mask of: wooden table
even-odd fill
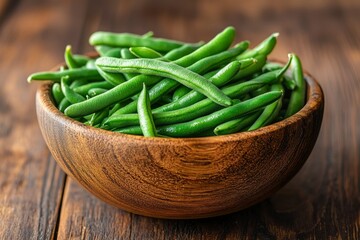
[[[188,1],[145,0],[127,1],[64,0],[60,1],[32,0],[2,0],[0,4],[0,160],[0,239],[47,239],[51,238],[68,239],[360,239],[360,177],[360,26],[360,2],[356,0],[312,0],[305,4],[300,1],[250,1],[246,4],[233,0],[211,1],[200,0]],[[139,216],[111,207],[92,196],[62,172],[50,154],[43,140],[36,120],[34,98],[38,84],[27,84],[26,77],[33,72],[49,69],[63,60],[63,52],[66,44],[71,44],[75,52],[83,53],[93,49],[87,43],[90,34],[97,30],[142,33],[152,30],[159,36],[188,41],[208,40],[227,25],[234,25],[238,31],[236,40],[250,39],[253,46],[273,32],[280,32],[279,43],[272,56],[285,61],[289,52],[295,52],[302,58],[304,67],[314,75],[322,85],[326,98],[326,104],[322,128],[314,150],[302,169],[289,184],[267,200],[248,209],[222,217],[197,220],[163,220]]]

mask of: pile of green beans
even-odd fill
[[[288,62],[284,65],[268,61],[268,56],[276,46],[278,34],[274,33],[250,50],[248,40],[233,44],[236,30],[232,27],[227,27],[208,42],[190,43],[154,37],[152,32],[141,35],[126,33],[96,32],[91,35],[89,41],[98,53],[98,57],[92,58],[85,55],[73,54],[70,46],[66,46],[64,56],[66,65],[55,72],[40,72],[29,75],[28,80],[49,80],[53,82],[51,90],[54,104],[66,115],[91,126],[121,133],[141,135],[148,137],[197,137],[221,135],[255,130],[293,115],[304,106],[306,99],[306,86],[300,59],[296,54],[289,54]]]

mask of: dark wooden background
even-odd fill
[[[248,1],[225,0],[217,1],[196,0],[190,1],[146,0],[123,1],[67,0],[0,0],[0,239],[207,239],[360,239],[360,176],[360,4],[360,0],[322,0],[302,1],[298,0]],[[316,77],[325,91],[326,104],[322,128],[316,145],[306,164],[291,182],[269,199],[248,209],[222,217],[198,220],[161,220],[134,215],[107,205],[90,195],[61,171],[51,156],[43,140],[37,124],[34,106],[34,96],[38,84],[27,84],[26,77],[33,72],[49,69],[63,60],[63,52],[66,44],[71,44],[75,52],[83,53],[92,50],[87,42],[90,34],[97,30],[142,33],[152,30],[159,36],[188,41],[208,40],[229,24],[237,28],[237,41],[248,39],[254,45],[273,32],[280,32],[279,43],[272,56],[286,61],[288,52],[295,52],[301,57],[304,67]]]

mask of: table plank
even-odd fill
[[[56,236],[56,229],[66,177],[52,158],[41,135],[37,122],[35,112],[35,92],[38,84],[27,84],[26,77],[32,72],[49,69],[61,61],[65,45],[69,41],[76,43],[80,36],[83,23],[73,23],[71,19],[75,11],[72,7],[71,1],[62,1],[61,5],[50,4],[46,1],[14,1],[9,5],[2,2],[3,10],[1,19],[0,46],[1,55],[0,60],[0,176],[0,239],[49,239]]]
[[[107,6],[100,7],[89,4],[89,15],[98,17],[88,19],[88,23],[82,42],[86,44],[86,37],[96,30],[127,31],[141,33],[151,30],[163,37],[170,37],[186,41],[208,40],[225,26],[232,25],[238,29],[238,42],[245,36],[255,44],[273,32],[281,32],[279,43],[272,56],[285,61],[288,52],[293,51],[302,57],[305,66],[320,82],[326,95],[326,104],[323,125],[316,145],[306,164],[290,183],[266,201],[240,212],[221,217],[198,220],[167,220],[144,217],[124,212],[99,201],[84,190],[71,179],[67,182],[59,228],[59,239],[73,238],[78,239],[313,239],[359,239],[360,216],[359,207],[359,150],[360,134],[358,124],[360,120],[358,108],[360,101],[359,71],[360,55],[359,30],[356,23],[360,22],[360,4],[356,1],[327,1],[317,0],[304,4],[300,1],[252,1],[248,7],[230,0],[225,0],[220,3],[204,1],[194,1],[190,4],[165,1],[146,1],[111,3],[119,11],[108,11]]]

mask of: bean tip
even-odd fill
[[[33,79],[32,80],[32,75],[31,75],[27,78],[27,82],[30,83],[31,83]]]
[[[279,32],[275,32],[277,33],[273,33],[272,36],[276,38],[278,38],[280,34]]]

